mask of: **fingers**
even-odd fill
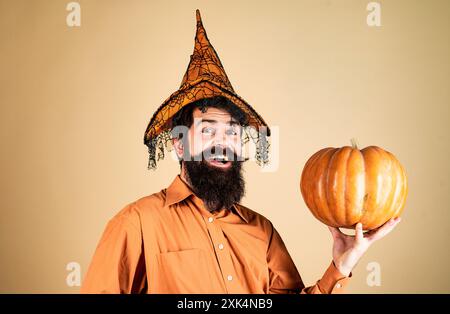
[[[367,237],[369,241],[373,242],[378,240],[382,238],[391,232],[401,220],[401,219],[402,218],[398,217],[397,218],[393,218],[388,221]]]
[[[357,223],[355,227],[355,233],[354,238],[356,244],[362,244],[365,239],[371,242],[378,240],[390,233],[400,221],[400,217],[390,220],[377,229],[369,231],[365,234],[363,232],[363,226],[361,222]],[[327,226],[330,231],[332,235],[333,239],[340,238],[346,238],[350,237],[342,232],[339,228],[335,227]]]

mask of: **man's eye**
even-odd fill
[[[206,127],[202,129],[202,133],[204,134],[208,134],[208,135],[210,134],[214,134],[214,129],[210,127]]]
[[[230,129],[226,131],[227,135],[237,135],[238,134],[236,130],[234,129]]]

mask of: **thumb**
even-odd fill
[[[362,243],[364,236],[363,234],[362,223],[360,222],[356,224],[355,231],[355,240],[357,244],[358,244]]]

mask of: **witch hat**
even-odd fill
[[[227,98],[247,115],[248,126],[253,128],[257,131],[255,139],[255,132],[251,137],[261,146],[260,130],[263,130],[264,135],[270,136],[270,130],[262,118],[246,101],[236,94],[227,76],[217,53],[209,41],[201,19],[200,12],[197,8],[196,13],[197,27],[195,39],[195,44],[193,53],[190,57],[190,61],[186,72],[183,78],[179,89],[170,95],[157,110],[153,115],[146,129],[144,136],[144,144],[148,146],[149,150],[149,168],[156,168],[156,149],[158,149],[158,159],[164,158],[164,147],[171,138],[170,131],[172,128],[172,117],[181,109],[185,106],[195,101],[216,96],[223,96]],[[257,160],[261,160],[260,156],[261,152],[257,150]],[[264,164],[268,156],[264,156]]]

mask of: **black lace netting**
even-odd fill
[[[248,143],[251,138],[255,146],[255,160],[259,166],[265,166],[269,161],[269,152],[270,144],[265,133],[266,132],[257,132],[253,127],[247,126],[243,128],[242,144],[244,145]],[[171,152],[173,148],[171,143],[172,139],[172,133],[169,129],[162,132],[147,143],[149,156],[148,165],[148,170],[155,170],[157,162],[165,157],[165,151]]]

